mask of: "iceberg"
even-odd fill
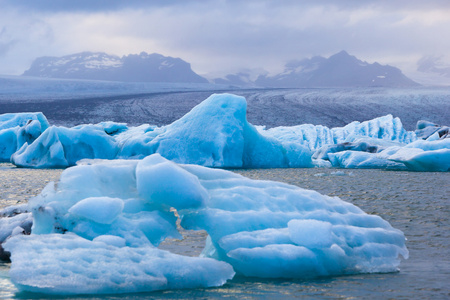
[[[363,137],[373,138],[400,143],[407,144],[417,140],[415,133],[404,130],[401,120],[397,117],[395,118],[389,114],[388,115],[362,122],[355,121],[343,127],[332,128],[332,130],[335,143],[352,142],[356,139]]]
[[[283,144],[275,139],[260,134],[256,128],[246,120],[247,103],[245,98],[229,94],[214,94],[194,108],[182,118],[167,126],[146,132],[141,135],[123,141],[118,158],[125,158],[133,157],[141,158],[154,153],[159,153],[164,157],[178,163],[185,163],[196,164],[211,167],[222,167],[231,168],[236,167],[253,168],[276,167],[311,167],[310,150],[300,145]]]
[[[168,289],[196,288],[222,285],[234,275],[232,268],[226,263],[207,258],[187,257],[178,255],[152,247],[130,247],[118,245],[111,242],[112,238],[103,235],[101,239],[87,240],[73,234],[69,233],[64,235],[56,234],[23,236],[11,238],[7,243],[7,249],[12,253],[11,257],[14,266],[10,270],[10,277],[20,290],[34,292],[60,295],[83,294],[109,294],[141,292]]]
[[[51,183],[36,197],[30,200],[28,209],[32,212],[32,233],[24,236],[17,229],[2,245],[11,255],[10,279],[20,290],[53,294],[82,294],[123,293],[197,287],[220,286],[237,274],[244,276],[271,278],[304,278],[372,272],[392,272],[397,270],[401,256],[408,258],[404,234],[378,216],[366,214],[359,208],[336,197],[328,197],[313,191],[277,182],[252,180],[226,170],[206,168],[202,166],[177,164],[155,153],[141,160],[85,160],[82,165],[65,169],[57,185]],[[205,249],[200,257],[187,257],[156,248],[166,237],[179,238],[175,209],[184,229],[206,230],[208,234]],[[17,227],[19,219],[7,222]]]
[[[404,164],[410,171],[426,171],[445,172],[450,171],[450,137],[437,140],[418,140],[403,147],[390,147],[380,152],[378,156],[392,161]]]
[[[80,125],[72,128],[49,126],[42,114],[20,114],[0,115],[4,129],[0,129],[0,160],[10,161],[17,166],[35,168],[64,168],[76,165],[77,161],[84,159],[141,159],[156,153],[176,163],[198,165],[217,168],[277,168],[318,167],[361,168],[374,168],[425,171],[449,171],[446,166],[447,148],[443,143],[441,150],[426,151],[415,158],[411,156],[413,152],[419,155],[419,150],[411,150],[417,140],[435,141],[448,138],[449,134],[448,126],[441,126],[425,121],[419,121],[415,132],[405,130],[400,119],[389,115],[362,122],[356,121],[342,127],[330,128],[320,125],[305,124],[288,127],[284,126],[267,129],[263,126],[255,126],[246,120],[247,103],[244,97],[228,94],[213,94],[181,118],[169,125],[160,127],[146,124],[135,127],[128,127],[125,123],[105,122],[97,124]],[[399,147],[403,149],[395,156],[380,153],[389,147]],[[444,159],[444,166],[435,166]],[[23,121],[31,117],[37,120]]]
[[[49,123],[42,113],[11,113],[0,115],[0,162],[9,162],[12,155],[25,144],[31,144],[43,132],[49,127]]]
[[[44,115],[40,112],[35,113],[8,113],[0,115],[0,130],[2,130],[17,127],[22,127],[26,125],[31,121],[37,121],[40,125],[42,132],[49,127],[48,121]]]
[[[450,128],[447,126],[440,126],[434,123],[427,121],[423,120],[419,120],[417,123],[415,133],[418,138],[426,140],[432,140],[448,138],[450,137]]]
[[[362,122],[355,121],[343,127],[330,128],[320,125],[305,124],[296,126],[286,127],[282,126],[269,129],[260,128],[260,132],[264,135],[270,136],[281,141],[287,141],[307,145],[313,151],[317,150],[328,145],[347,143],[363,138],[369,138],[406,144],[415,141],[417,138],[414,132],[409,132],[404,129],[399,118],[394,118],[391,114],[371,120]]]
[[[349,150],[335,153],[329,153],[328,156],[332,166],[337,168],[360,169],[375,169],[398,170],[405,170],[407,169],[403,163],[394,161],[380,157],[373,153],[358,151]]]
[[[16,152],[11,157],[11,162],[16,165],[22,167],[49,168],[63,168],[75,165],[78,160],[89,158],[95,158],[112,159],[116,156],[118,149],[115,141],[111,136],[107,134],[102,126],[88,125],[84,125],[71,128],[52,126],[46,130],[31,144],[26,143]]]

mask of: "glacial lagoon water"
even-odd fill
[[[385,274],[365,274],[348,276],[321,278],[310,280],[272,280],[237,278],[218,288],[165,291],[141,294],[75,297],[69,299],[188,299],[192,298],[271,299],[311,298],[324,299],[450,299],[450,293],[450,192],[450,173],[437,173],[401,172],[377,170],[354,170],[320,169],[278,169],[232,170],[243,175],[254,179],[273,180],[285,182],[332,196],[337,196],[358,206],[368,213],[380,216],[405,233],[410,254],[410,259],[401,261],[400,272]],[[0,208],[14,204],[18,201],[22,203],[35,194],[49,181],[57,180],[62,170],[41,170],[19,169],[9,164],[0,164]],[[185,239],[181,241],[167,241],[160,247],[183,255],[198,255],[202,250],[205,236],[205,232],[182,231]],[[8,279],[9,264],[0,262],[0,299],[16,299],[47,298],[42,295],[19,293]]]

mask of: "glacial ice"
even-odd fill
[[[40,124],[42,131],[43,131],[49,127],[49,124],[45,116],[42,113],[39,112],[35,113],[9,113],[0,115],[0,130],[17,127],[22,127],[26,125],[31,121],[35,120]]]
[[[42,113],[9,113],[0,115],[0,162],[10,161],[11,156],[26,143],[31,144],[43,132],[49,127],[49,123]]]
[[[25,291],[59,295],[82,294],[108,294],[141,292],[168,289],[199,288],[203,287],[220,286],[233,277],[234,272],[230,265],[213,259],[181,256],[149,246],[133,247],[119,245],[115,242],[111,243],[112,238],[105,236],[101,239],[88,240],[71,233],[65,234],[55,234],[20,236],[13,237],[7,241],[6,246],[11,253],[12,266],[9,274],[12,280],[20,290]]]
[[[22,167],[51,168],[62,168],[75,165],[77,161],[83,158],[93,158],[114,159],[118,151],[116,143],[112,137],[107,134],[102,126],[88,125],[83,125],[71,128],[51,126],[46,130],[31,144],[26,143],[16,152],[11,157],[11,162],[16,165]]]
[[[348,142],[352,142],[363,137],[380,139],[384,141],[389,141],[407,144],[417,139],[414,132],[409,132],[404,129],[399,118],[395,118],[391,115],[387,115],[375,119],[363,122],[355,121],[343,127],[330,128],[320,125],[305,124],[291,127],[284,127],[284,126],[272,128],[266,131],[260,130],[261,133],[265,134],[281,141],[288,141],[307,145],[313,151],[319,149],[324,146]]]
[[[419,121],[416,132],[405,131],[399,118],[388,115],[362,122],[355,121],[343,127],[331,128],[320,125],[305,124],[288,127],[284,126],[267,129],[263,126],[255,126],[249,123],[246,118],[247,104],[245,98],[229,94],[214,94],[195,107],[182,118],[167,126],[158,127],[145,124],[137,127],[128,127],[125,123],[104,122],[94,125],[81,125],[71,128],[49,126],[42,114],[28,116],[19,114],[0,116],[6,126],[18,125],[0,131],[0,160],[9,161],[21,167],[52,168],[74,166],[80,159],[141,159],[157,152],[164,157],[177,163],[196,164],[209,167],[228,168],[319,167],[405,169],[419,171],[448,171],[449,147],[447,143],[441,143],[437,141],[448,139],[448,127],[440,127],[428,121]],[[439,146],[434,152],[415,147],[422,139]],[[390,147],[399,148],[395,155],[392,149],[387,152],[381,153]],[[25,126],[27,118],[36,118],[32,120]]]
[[[36,197],[29,201],[29,208],[32,212],[33,223],[31,236],[16,234],[2,244],[11,254],[10,280],[21,290],[57,294],[127,293],[165,289],[220,286],[237,274],[246,276],[274,278],[304,278],[372,272],[391,272],[397,270],[402,255],[406,259],[408,254],[403,233],[378,216],[366,214],[359,208],[336,197],[328,197],[313,191],[277,182],[252,180],[228,171],[193,165],[179,165],[155,154],[140,160],[106,160],[84,161],[83,165],[65,169],[57,185],[51,183]],[[209,235],[201,257],[186,257],[155,248],[166,237],[179,238],[173,208],[175,208],[185,229],[206,230]]]
[[[399,170],[407,170],[404,164],[380,157],[376,154],[365,152],[348,150],[334,153],[329,153],[328,156],[332,166],[340,168],[357,169],[376,169]]]
[[[446,139],[432,140],[418,140],[403,147],[390,147],[380,152],[379,157],[388,159],[388,160],[404,164],[410,171],[438,171],[443,172],[450,171],[450,138],[444,138]]]
[[[168,126],[148,131],[142,134],[123,141],[118,158],[125,158],[133,157],[141,158],[154,153],[159,153],[164,157],[178,163],[187,163],[213,167],[245,167],[250,168],[273,167],[307,167],[311,165],[310,150],[300,145],[283,144],[275,139],[261,135],[253,125],[247,122],[246,117],[247,104],[245,98],[228,94],[213,95],[195,107],[186,115]]]

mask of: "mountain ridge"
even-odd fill
[[[211,80],[214,84],[242,87],[282,88],[339,87],[411,87],[420,85],[404,75],[400,69],[387,65],[382,65],[376,62],[371,64],[361,60],[349,54],[344,50],[327,58],[320,56],[298,60],[293,60],[285,64],[284,69],[281,73],[273,75],[257,73],[257,77],[247,72],[241,72],[234,74],[229,74],[222,78],[216,78]],[[46,56],[37,58],[28,69],[22,75],[27,76],[68,79],[81,79],[132,82],[198,83],[208,83],[209,81],[192,70],[190,64],[180,58],[167,57],[156,53],[149,54],[145,52],[121,56],[111,55],[101,52],[91,52],[87,51],[60,57],[54,57]]]
[[[365,87],[373,87],[377,86],[388,87],[400,87],[417,86],[418,84],[408,78],[397,68],[388,65],[384,66],[376,62],[372,64],[360,60],[344,51],[342,51],[327,58],[316,56],[310,59],[304,59],[300,61],[293,61],[286,64],[284,72],[273,76],[264,75],[257,78],[255,82],[258,85],[263,85],[267,87],[348,87],[354,86]]]
[[[30,68],[23,73],[22,76],[28,76],[54,78],[102,80],[111,81],[136,82],[172,82],[207,83],[207,80],[194,72],[191,68],[190,64],[179,58],[167,57],[157,53],[149,54],[145,52],[138,54],[131,54],[120,57],[115,55],[110,55],[103,52],[91,52],[87,51],[60,57],[52,57],[46,56],[37,58],[32,64]]]
[[[260,75],[256,80],[250,83],[256,86],[262,86],[268,88],[285,88],[340,87],[407,87],[418,86],[419,84],[410,79],[403,74],[400,69],[388,65],[384,66],[376,62],[372,64],[360,60],[344,51],[341,51],[327,58],[320,56],[291,61],[285,64],[285,68],[281,73],[274,75]],[[237,85],[249,81],[242,80],[243,74],[240,73],[236,74],[230,74],[222,78],[215,79],[214,82],[225,84]]]

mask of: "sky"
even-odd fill
[[[416,70],[418,60],[425,56],[434,56],[444,63],[450,63],[450,1],[446,0],[288,0],[269,1],[259,0],[183,0],[150,1],[138,0],[0,0],[0,75],[19,75],[29,68],[34,59],[41,56],[62,56],[85,51],[104,52],[121,56],[142,51],[180,58],[190,63],[194,71],[202,75],[217,76],[244,70],[266,71],[273,74],[281,71],[287,62],[319,55],[326,57],[344,50],[364,61],[391,65],[402,69],[406,75]]]

